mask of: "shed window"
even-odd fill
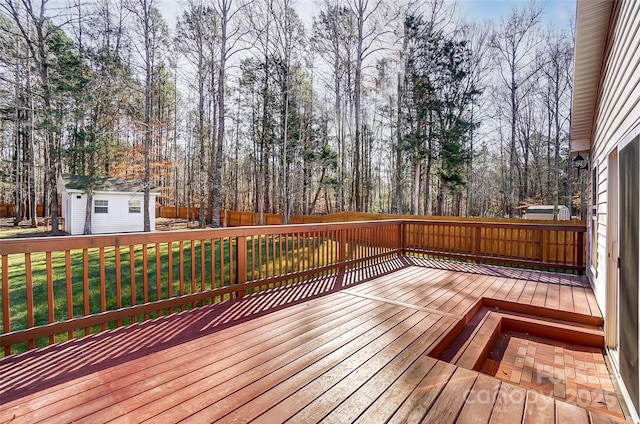
[[[129,213],[140,213],[141,211],[141,204],[140,200],[129,200],[128,205],[129,209]]]
[[[108,200],[100,200],[96,199],[95,201],[94,199],[94,213],[108,213]]]

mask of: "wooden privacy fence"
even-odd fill
[[[402,255],[412,255],[546,269],[584,271],[584,226],[570,225],[486,223],[457,221],[386,220],[382,221],[230,228],[144,233],[33,239],[0,240],[0,267],[2,315],[0,342],[5,355],[144,320],[268,289],[342,272],[349,268],[369,265]]]
[[[16,213],[16,206],[13,204],[0,204],[0,218],[14,217]],[[39,203],[36,207],[36,216],[41,217],[43,216],[43,205]],[[23,209],[21,209],[21,215],[26,215],[26,211]]]
[[[343,222],[383,220],[395,220],[399,219],[406,220],[451,221],[474,222],[484,222],[521,223],[523,219],[513,218],[490,218],[438,216],[426,215],[421,216],[382,214],[346,211],[326,215],[294,215],[290,216],[289,224],[333,223]],[[225,226],[234,227],[259,225],[259,214],[254,212],[229,210],[220,210],[220,222]],[[156,217],[165,218],[198,219],[200,208],[192,207],[157,206],[156,211]],[[282,214],[271,214],[263,213],[263,225],[283,225],[284,220]],[[527,223],[546,223],[555,224],[559,221],[547,220],[528,220]],[[584,225],[584,221],[562,221],[563,224],[572,225]]]
[[[251,212],[227,210],[220,210],[220,221],[225,226],[237,227],[238,226],[250,226],[259,225],[259,214]],[[198,220],[200,207],[181,207],[177,208],[174,206],[156,206],[156,218],[174,218]],[[283,225],[283,216],[278,214],[265,214],[263,216],[263,225]],[[205,217],[208,216],[208,209],[205,213]],[[301,222],[290,222],[293,223],[303,223]]]

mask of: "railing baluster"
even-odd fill
[[[229,262],[229,285],[235,284],[234,283],[234,258],[235,250],[233,247],[233,242],[234,238],[228,236],[227,240],[228,240]]]
[[[298,235],[297,247],[298,249],[298,264],[299,270],[306,269],[305,254],[305,240],[307,236],[308,233],[305,231]]]
[[[482,245],[481,247],[482,239],[482,228],[483,227],[479,226],[475,228],[475,242],[474,253],[476,262],[479,263],[481,262],[480,258],[482,255]]]
[[[200,239],[199,243],[200,247],[200,291],[203,292],[206,290],[206,286],[205,279],[206,278],[205,271],[205,243],[203,239]],[[200,306],[204,306],[206,303],[206,301],[201,299]]]
[[[223,238],[218,238],[217,241],[218,241],[219,251],[219,268],[218,272],[219,276],[219,284],[221,288],[225,286],[224,275],[224,247]]]
[[[25,253],[25,266],[26,288],[26,301],[27,303],[26,308],[27,328],[34,328],[34,316],[33,293],[32,266],[31,265],[31,253]],[[34,340],[29,338],[28,343],[28,349],[30,350],[34,348]]]
[[[135,307],[136,303],[136,295],[135,272],[135,252],[134,245],[129,245],[129,257],[130,279],[130,305]],[[137,321],[135,313],[131,317],[131,322],[134,323]]]
[[[1,255],[2,277],[2,305],[3,327],[3,331],[5,334],[11,332],[10,312],[10,308],[11,304],[9,296],[9,289],[8,266],[8,255]],[[6,345],[4,348],[4,355],[6,356],[11,355],[11,350],[12,350],[10,345]]]
[[[119,309],[122,307],[121,277],[121,263],[120,246],[115,246],[114,252],[115,256],[115,273],[116,295],[116,308]],[[119,327],[122,325],[122,320],[117,318],[116,326]]]
[[[268,279],[271,275],[271,265],[272,261],[271,257],[270,240],[270,235],[265,235],[261,237],[261,241],[260,246],[262,250],[262,255],[260,261],[261,265],[260,268],[262,272],[262,279]],[[270,288],[266,283],[264,286],[264,291]]]
[[[47,250],[45,254],[46,270],[46,281],[47,301],[48,323],[54,323],[54,292],[53,288],[52,265],[52,252]],[[49,344],[54,344],[54,336],[52,333],[49,337]]]
[[[142,259],[143,271],[142,269],[143,285],[143,302],[147,304],[149,300],[148,293],[148,259],[147,244],[142,244],[142,251],[143,255]],[[148,312],[144,312],[144,320],[148,320],[149,316]]]
[[[281,234],[278,234],[279,248],[278,250],[279,254],[278,267],[278,271],[279,275],[282,275],[283,273],[283,233],[279,233]]]
[[[190,252],[190,264],[189,262],[190,268],[190,293],[192,294],[196,292],[196,270],[195,251],[196,249],[195,240],[189,240]],[[196,303],[191,301],[191,307],[192,309],[196,307]]]
[[[184,272],[184,241],[180,239],[179,246],[179,293],[181,297],[185,294],[184,277],[185,279]],[[184,304],[180,304],[180,310],[184,312]]]
[[[272,267],[270,276],[275,276],[276,274],[277,265],[276,263],[277,259],[276,250],[276,240],[275,242],[276,237],[274,233],[271,237],[271,251]]]
[[[210,248],[210,255],[209,253],[210,260],[209,269],[210,267],[209,273],[210,271],[210,289],[214,289],[215,287],[215,243],[213,238],[208,239],[208,240]],[[215,300],[216,299],[211,299],[212,304]]]
[[[161,274],[160,251],[161,247],[160,243],[156,242],[155,245],[155,258],[156,280],[156,301],[162,300],[161,285]],[[159,308],[156,312],[156,317],[162,316],[162,310]]]
[[[173,242],[169,241],[167,244],[167,298],[169,299],[173,298]],[[170,306],[167,313],[172,314],[173,312],[173,307]]]
[[[65,275],[66,297],[67,315],[67,319],[72,319],[74,316],[73,307],[72,288],[71,267],[70,250],[65,250]],[[72,339],[74,336],[72,330],[68,330],[67,337],[68,339]],[[119,278],[120,273],[119,268],[116,274],[116,278]]]
[[[105,248],[100,246],[99,251],[99,266],[100,270],[99,273],[100,309],[101,313],[106,311],[106,289],[105,266]],[[102,322],[101,327],[102,331],[106,331],[106,323]]]
[[[256,280],[256,254],[255,249],[256,251],[255,244],[256,238],[253,234],[251,237],[250,235],[251,245],[251,276],[252,280]]]
[[[263,250],[262,246],[263,244],[262,240],[266,240],[264,236],[263,237],[262,235],[258,237],[258,279],[262,280],[263,276],[262,268],[263,260],[262,261],[263,254]]]
[[[236,284],[240,285],[246,282],[247,278],[247,267],[246,258],[247,254],[246,249],[246,238],[241,236],[236,238]],[[237,297],[242,297],[245,295],[246,291],[243,287],[242,289],[235,293]]]

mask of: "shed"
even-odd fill
[[[91,234],[97,234],[144,231],[144,215],[143,211],[144,199],[144,182],[140,180],[122,178],[106,177],[100,179],[94,184],[91,215]],[[64,231],[72,235],[83,234],[86,216],[88,177],[79,175],[61,174],[58,180],[58,190],[61,194],[62,216],[64,220]],[[151,232],[155,230],[155,200],[159,192],[156,188],[150,192],[149,211]]]
[[[554,205],[536,205],[534,206],[529,206],[526,210],[525,219],[530,220],[554,220]],[[570,212],[568,207],[563,205],[558,205],[558,220],[571,220]]]

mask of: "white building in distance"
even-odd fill
[[[144,232],[144,182],[139,180],[109,177],[100,178],[94,183],[91,216],[91,234],[97,234],[131,232]],[[64,231],[72,235],[83,235],[86,216],[88,177],[79,175],[61,174],[58,180],[58,190],[61,195],[62,218],[64,218]],[[151,232],[155,230],[155,202],[160,190],[154,189],[150,192],[149,211]]]

